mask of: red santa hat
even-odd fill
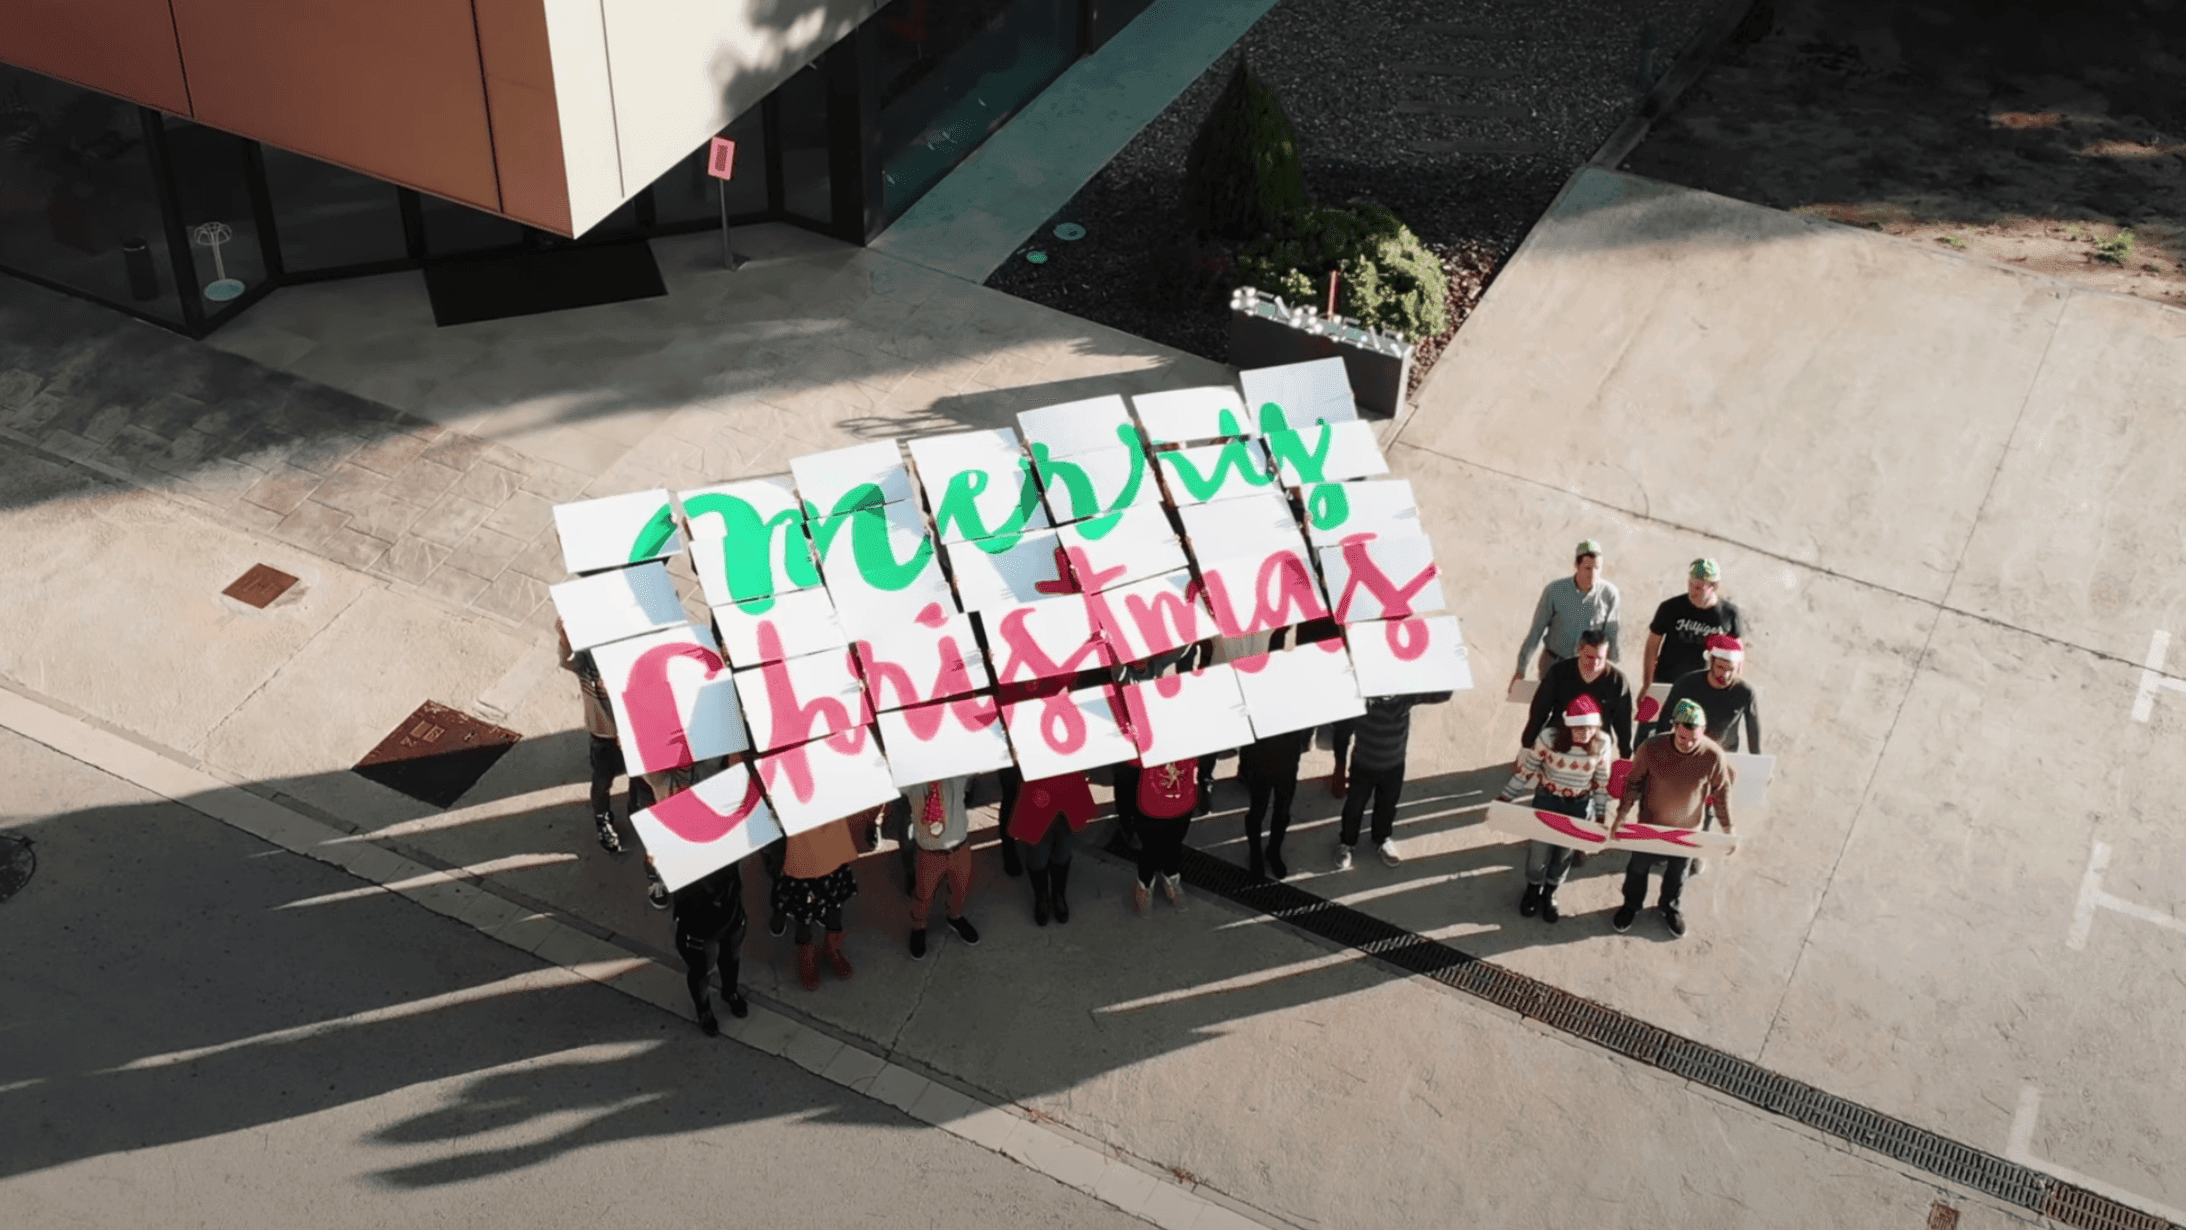
[[[1713,634],[1706,639],[1706,648],[1708,656],[1725,660],[1735,664],[1742,662],[1744,655],[1742,643],[1736,638],[1725,634]]]
[[[1566,727],[1599,726],[1603,721],[1600,707],[1594,698],[1588,695],[1580,695],[1572,701],[1565,711],[1563,720]]]

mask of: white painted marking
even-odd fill
[[[2023,1087],[2005,1151],[2006,1159],[2038,1170],[2121,1204],[2177,1223],[2186,1222],[2186,1213],[2148,1198],[2037,1157],[2032,1152],[2031,1143],[2040,1107],[2040,1093],[2035,1087]]]
[[[2163,674],[2170,637],[2167,631],[2158,629],[2153,633],[2149,652],[2145,662],[2132,711],[2133,721],[2144,723],[2150,719],[2158,692],[2165,689],[2186,693],[2186,681],[2167,677]]]
[[[2073,924],[2067,939],[2068,949],[2084,950],[2098,908],[2107,909],[2186,935],[2186,921],[2160,911],[2110,894],[2102,889],[2102,876],[2109,863],[2111,848],[2105,843],[2098,841],[2093,844],[2089,863],[2075,908]]]

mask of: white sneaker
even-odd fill
[[[1393,867],[1398,865],[1402,862],[1402,858],[1393,839],[1386,839],[1378,845],[1378,851],[1385,864]]]
[[[1333,872],[1346,872],[1352,869],[1353,861],[1353,855],[1350,847],[1339,842],[1337,846],[1333,864]]]
[[[1185,901],[1182,889],[1180,875],[1168,875],[1161,878],[1165,896],[1172,905],[1181,912],[1186,908]]]

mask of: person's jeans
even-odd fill
[[[952,889],[947,917],[958,918],[963,916],[971,885],[972,865],[969,843],[965,842],[945,851],[918,849],[916,855],[915,889],[910,906],[910,925],[915,929],[926,928],[932,899],[942,879],[946,876]]]
[[[1137,821],[1141,846],[1137,861],[1138,880],[1141,885],[1152,886],[1155,875],[1172,876],[1181,873],[1184,842],[1192,817],[1188,814],[1172,818],[1159,818],[1141,815]]]
[[[1051,864],[1068,864],[1072,859],[1077,837],[1067,817],[1059,814],[1051,819],[1045,833],[1036,841],[1019,843],[1025,869],[1036,872],[1044,870]]]
[[[1541,841],[1529,842],[1525,866],[1527,883],[1533,886],[1559,886],[1564,883],[1574,862],[1577,850]],[[1537,787],[1530,805],[1537,811],[1548,811],[1581,819],[1587,819],[1591,812],[1591,796],[1566,797],[1542,787]]]
[[[1659,864],[1663,873],[1658,905],[1665,908],[1677,908],[1680,902],[1682,887],[1690,862],[1688,857],[1639,853],[1630,854],[1623,887],[1624,907],[1637,911],[1645,902],[1649,872]]]
[[[1383,769],[1366,769],[1354,765],[1351,770],[1341,820],[1339,839],[1345,846],[1355,846],[1359,839],[1361,824],[1370,802],[1373,808],[1371,836],[1376,845],[1392,838],[1396,813],[1404,781],[1404,764]]]
[[[1279,852],[1291,820],[1291,810],[1297,786],[1295,774],[1281,779],[1248,778],[1248,804],[1244,822],[1250,849],[1256,853],[1260,849],[1263,815],[1269,819],[1267,850]]]

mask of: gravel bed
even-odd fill
[[[1299,138],[1308,194],[1321,203],[1372,198],[1394,209],[1451,273],[1452,333],[1570,174],[1593,155],[1715,10],[1715,0],[1541,0],[1540,4],[1498,6],[1416,0],[1283,0],[1149,125],[986,281],[993,288],[1211,359],[1226,362],[1231,252],[1194,246],[1181,218],[1182,169],[1187,148],[1240,55],[1281,100]],[[1436,140],[1531,144],[1534,152],[1515,154],[1434,152],[1420,147]],[[1399,107],[1422,103],[1512,110],[1512,116],[1471,116]],[[1419,339],[1414,389],[1450,337]],[[1641,75],[1643,39],[1650,23],[1657,32],[1651,75]],[[1085,238],[1064,242],[1052,229],[1065,221],[1084,226]],[[1504,71],[1500,78],[1415,68]]]

